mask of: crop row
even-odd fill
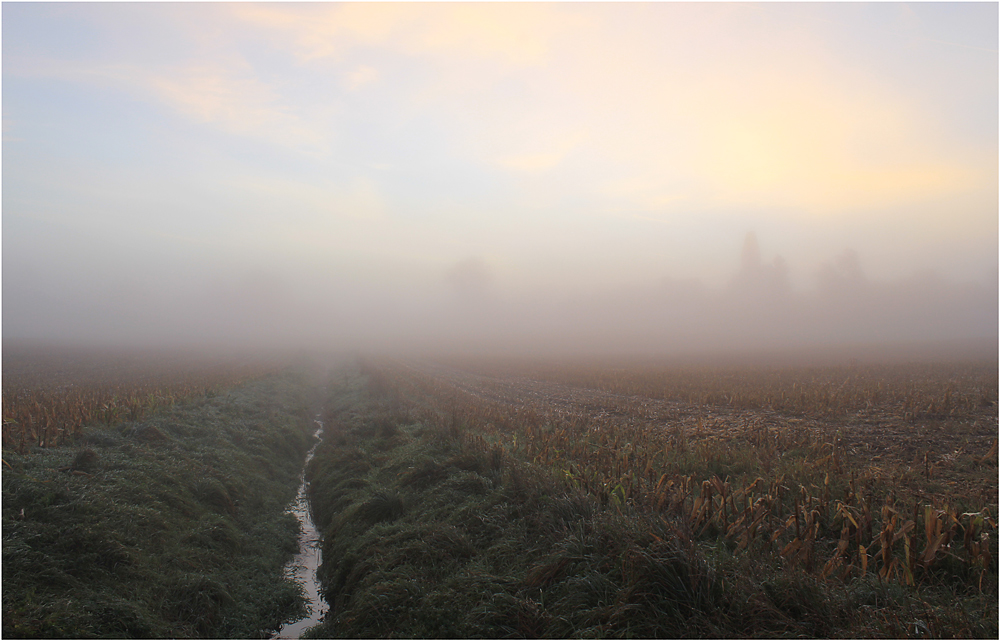
[[[99,379],[78,378],[73,382],[56,385],[41,384],[34,378],[4,375],[2,396],[2,447],[23,452],[32,446],[51,447],[63,444],[79,435],[84,426],[101,424],[111,426],[126,421],[139,421],[158,408],[185,399],[204,395],[258,377],[267,370],[261,365],[242,365],[225,368],[213,368],[183,372],[148,372],[130,379],[109,380],[107,374]]]
[[[654,425],[635,415],[547,404],[543,400],[527,400],[514,404],[414,369],[388,365],[368,368],[372,384],[422,408],[422,420],[442,422],[473,447],[485,450],[496,449],[553,469],[566,483],[599,498],[602,503],[657,514],[674,527],[678,538],[688,542],[723,540],[738,553],[771,551],[787,563],[828,578],[848,579],[869,574],[910,585],[937,581],[948,575],[981,588],[986,577],[996,578],[996,505],[975,504],[981,497],[921,492],[844,451],[832,429],[805,429],[794,423],[773,425],[760,421],[745,421],[714,436],[705,434],[699,419],[697,440],[683,425]],[[996,476],[996,446],[971,462]],[[961,388],[951,398],[976,399],[981,391]],[[896,390],[889,389],[878,403],[897,403]],[[966,409],[981,411],[978,401]]]
[[[620,367],[581,364],[562,366],[540,363],[524,363],[503,367],[490,366],[485,373],[511,374],[622,394],[692,403],[774,410],[792,414],[832,417],[871,412],[889,413],[908,419],[931,416],[944,416],[995,409],[998,401],[997,370],[995,364],[970,365],[910,364],[799,368],[735,367],[674,367],[647,365]]]

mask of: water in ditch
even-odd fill
[[[319,585],[316,578],[316,571],[321,562],[320,535],[313,522],[306,492],[305,470],[304,468],[297,497],[292,507],[292,512],[300,522],[299,552],[286,568],[287,572],[304,587],[308,615],[299,620],[285,624],[273,638],[278,639],[298,639],[309,628],[318,624],[325,613],[326,605],[319,594]],[[323,431],[323,423],[316,419],[317,428],[314,436],[320,438]],[[305,462],[306,466],[313,457],[319,441],[308,452]]]

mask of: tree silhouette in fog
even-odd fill
[[[777,256],[769,263],[763,263],[756,234],[752,231],[747,233],[742,249],[740,270],[732,280],[730,286],[730,293],[736,296],[745,303],[753,300],[772,303],[787,296],[790,291],[787,264],[781,256]]]
[[[866,292],[869,287],[867,278],[863,271],[858,254],[852,249],[848,249],[831,261],[823,264],[818,271],[816,278],[818,292],[822,297],[840,300],[844,299],[857,298]]]

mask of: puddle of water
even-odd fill
[[[312,520],[306,491],[305,471],[303,470],[299,491],[295,502],[292,507],[292,512],[300,522],[301,532],[299,539],[299,552],[286,568],[287,572],[303,586],[307,601],[306,605],[308,614],[305,618],[285,624],[272,639],[299,639],[307,629],[318,624],[325,613],[326,606],[319,594],[319,585],[316,579],[316,571],[321,562],[320,535]],[[320,439],[324,426],[318,419],[314,421],[318,426],[314,436]],[[305,461],[306,465],[313,458],[317,443],[309,451]]]

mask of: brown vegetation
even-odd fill
[[[244,361],[223,363],[150,354],[97,355],[83,352],[5,349],[3,362],[2,409],[3,413],[2,448],[23,452],[31,446],[50,447],[64,444],[80,434],[84,426],[97,424],[114,425],[127,421],[138,421],[158,408],[229,387],[259,376],[269,370],[265,364]]]
[[[617,370],[528,365],[470,371],[451,367],[392,363],[370,370],[375,384],[419,404],[427,416],[444,417],[468,444],[485,451],[496,449],[550,468],[568,484],[599,498],[600,502],[662,515],[682,541],[723,539],[739,554],[754,550],[775,552],[790,565],[829,579],[850,580],[873,573],[880,579],[914,585],[959,579],[981,589],[988,573],[995,582],[997,491],[997,375],[995,366],[892,366],[760,371],[633,368]]]

